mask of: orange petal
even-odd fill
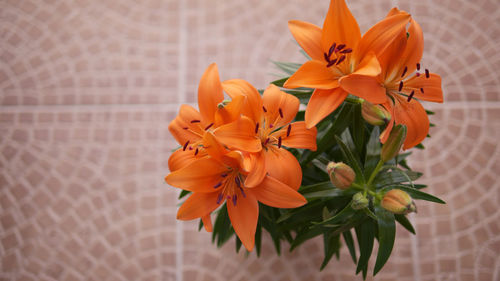
[[[245,165],[245,160],[242,152],[238,151],[230,151],[222,157],[222,162],[228,166],[238,169],[246,171],[247,169]]]
[[[180,169],[173,172],[166,176],[165,180],[169,185],[194,192],[213,192],[213,186],[217,184],[221,181],[221,174],[227,171],[227,169],[223,164],[212,158],[201,158]]]
[[[300,103],[299,99],[292,95],[281,91],[277,86],[270,84],[263,94],[263,105],[266,109],[265,115],[268,122],[278,128],[291,122],[295,117],[299,109]]]
[[[211,232],[213,231],[213,227],[211,219],[210,214],[203,216],[202,219],[204,227],[207,232]]]
[[[174,152],[171,155],[168,160],[168,164],[170,172],[171,171],[175,171],[184,167],[188,165],[194,161],[198,158],[207,155],[204,153],[198,153],[195,157],[194,152],[195,151],[189,150],[187,150],[179,149]]]
[[[203,121],[201,115],[197,110],[192,107],[188,105],[181,105],[179,113],[174,120],[170,123],[168,128],[171,133],[178,142],[179,144],[184,145],[188,140],[192,143],[196,141],[200,140],[204,132],[202,127]]]
[[[266,150],[264,150],[265,164],[266,169],[269,175],[296,190],[300,187],[302,179],[302,171],[299,163],[297,159],[290,152],[283,148],[275,148],[271,147]]]
[[[218,104],[223,101],[224,97],[223,94],[222,85],[220,81],[217,65],[213,62],[206,70],[202,76],[199,86],[198,91],[198,103],[201,115],[203,116],[203,119],[210,123],[214,121],[214,117]]]
[[[227,207],[230,220],[236,234],[243,244],[248,251],[252,251],[254,246],[256,229],[259,213],[259,209],[258,202],[255,198],[251,192],[247,192],[246,197],[240,196],[238,197],[236,205],[231,202],[227,201]]]
[[[390,82],[401,79],[402,72],[404,71],[404,67],[401,62],[407,58],[402,57],[404,51],[407,45],[408,40],[407,39],[406,30],[402,29],[395,39],[378,58],[379,63],[382,70],[381,73],[381,80],[385,81]]]
[[[419,63],[422,57],[424,48],[424,43],[423,32],[419,24],[415,20],[411,19],[410,22],[410,26],[408,30],[409,35],[404,53],[401,55],[400,66],[400,71],[399,75],[400,77],[405,67],[407,67],[407,71],[403,78],[414,72],[416,68],[416,64]]]
[[[393,41],[400,32],[405,29],[406,24],[410,21],[410,15],[406,13],[401,12],[393,16],[388,17],[383,20],[379,22],[367,31],[363,36],[359,44],[357,52],[355,52],[357,58],[361,59],[371,51],[377,56],[381,55],[385,50]]]
[[[312,128],[323,119],[334,111],[345,99],[349,94],[341,88],[335,88],[337,89],[325,90],[316,89],[313,93],[310,99],[305,112],[305,122],[307,128]]]
[[[421,74],[418,78],[416,75],[404,82],[403,92],[409,94],[414,90],[414,97],[422,100],[441,103],[443,102],[443,94],[441,86],[441,78],[438,74],[430,73],[427,79],[425,74]],[[421,88],[423,89],[423,94],[420,89]]]
[[[219,161],[222,161],[222,158],[227,152],[226,148],[221,144],[213,134],[212,132],[208,132],[204,134],[203,139],[203,147],[206,152],[211,157]]]
[[[272,135],[276,137],[282,137],[282,145],[289,147],[307,149],[314,151],[317,149],[316,141],[317,131],[316,127],[314,127],[307,129],[304,121],[299,121],[290,124],[284,127],[280,130]]]
[[[350,75],[344,77],[340,80],[342,88],[346,91],[354,95],[364,99],[370,102],[375,104],[379,104],[385,102],[386,98],[385,94],[386,90],[378,81],[376,77],[365,76],[365,75],[350,74]]]
[[[380,138],[381,143],[385,143],[394,125],[394,108],[391,100],[388,97],[388,101],[382,105],[387,111],[391,113],[391,119],[384,130],[380,135],[379,140]]]
[[[396,124],[403,124],[407,126],[407,135],[403,147],[405,150],[413,147],[423,141],[426,137],[428,133],[429,129],[429,120],[425,110],[419,102],[413,99],[408,103],[406,99],[398,97],[395,103],[394,110],[394,119]]]
[[[270,176],[266,176],[262,182],[257,186],[251,190],[252,194],[255,196],[258,201],[269,206],[280,208],[295,208],[303,205],[307,203],[307,200],[298,192],[287,185]]]
[[[323,31],[321,40],[322,50],[327,53],[333,43],[340,44],[346,44],[347,47],[354,49],[357,45],[361,37],[360,29],[355,19],[348,8],[344,0],[331,0],[328,12],[323,25]]]
[[[393,7],[386,16],[386,17],[390,17],[391,16],[396,15],[402,12],[403,11],[400,11],[397,7]]]
[[[215,113],[215,123],[214,127],[218,127],[224,124],[227,124],[233,122],[240,117],[246,98],[245,96],[235,96],[230,103],[224,106],[218,107]]]
[[[245,180],[244,186],[248,187],[254,187],[260,183],[261,183],[264,178],[266,174],[266,171],[265,160],[263,152],[258,153],[254,153],[250,154],[250,157],[252,164],[250,171]]]
[[[244,80],[240,79],[234,79],[228,80],[222,83],[224,91],[233,99],[238,96],[246,96],[246,106],[243,107],[242,112],[243,115],[247,116],[256,122],[260,122],[260,117],[263,112],[262,109],[262,100],[261,96],[257,90],[251,84]]]
[[[195,192],[182,204],[177,213],[177,219],[182,220],[190,220],[198,218],[202,218],[208,215],[220,205],[217,202],[218,192],[203,193]]]
[[[235,122],[221,126],[214,131],[214,134],[219,141],[223,144],[233,148],[248,152],[259,152],[262,148],[260,139],[257,138],[255,134],[255,123],[248,118],[243,116]]]
[[[338,87],[338,80],[339,74],[334,73],[332,68],[326,68],[326,62],[312,60],[305,63],[285,82],[284,87],[287,88],[293,88],[304,87],[320,89],[330,89]]]
[[[306,22],[296,20],[288,21],[288,26],[292,34],[298,43],[302,48],[312,59],[321,60],[323,59],[323,52],[321,46],[321,42],[322,32],[321,28],[313,24]]]

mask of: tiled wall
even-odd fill
[[[171,0],[123,1],[2,0],[0,8],[0,280],[259,280],[353,280],[354,267],[346,251],[342,252],[340,262],[334,261],[322,272],[317,271],[323,254],[321,240],[311,241],[295,252],[276,257],[267,238],[261,258],[234,253],[233,241],[218,251],[210,242],[210,234],[197,231],[197,222],[179,222],[175,220],[178,190],[164,184],[169,153],[177,145],[166,129],[181,103],[195,103],[197,82],[208,63],[217,62],[223,79],[243,78],[262,88],[276,76],[270,60],[304,61],[286,28],[289,19],[305,20],[321,25],[329,1],[280,0],[276,1]],[[437,112],[430,120],[438,124],[425,144],[429,149],[413,153],[412,164],[426,174],[423,182],[430,185],[429,191],[446,199],[447,205],[418,203],[419,214],[409,216],[416,225],[417,237],[399,229],[394,254],[376,280],[500,280],[500,186],[498,182],[500,149],[497,144],[500,136],[500,4],[497,0],[388,1],[351,0],[348,4],[364,30],[384,16],[393,4],[412,13],[425,31],[425,66],[442,75],[446,103],[425,105]]]

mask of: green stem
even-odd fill
[[[374,170],[370,176],[370,177],[367,183],[368,186],[371,186],[372,183],[379,171],[382,167],[384,163],[384,161],[380,160],[379,161],[377,164],[377,165]]]
[[[356,97],[348,97],[350,96],[346,97],[345,101],[351,103],[356,104],[360,103],[360,99]]]

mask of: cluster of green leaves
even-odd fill
[[[303,180],[299,192],[309,201],[306,205],[293,209],[279,209],[260,204],[255,243],[256,253],[260,255],[263,229],[269,233],[278,256],[282,249],[282,241],[286,241],[290,246],[289,250],[292,251],[305,242],[315,237],[322,236],[324,245],[324,259],[319,269],[324,269],[334,255],[339,259],[340,249],[343,243],[347,246],[353,262],[357,265],[356,274],[361,273],[365,279],[368,271],[368,265],[376,239],[378,243],[378,251],[372,275],[377,274],[387,261],[392,251],[395,240],[396,222],[415,235],[415,229],[405,215],[396,215],[387,211],[380,206],[380,201],[385,192],[395,188],[403,190],[414,198],[444,204],[439,198],[421,191],[426,185],[413,184],[423,174],[411,170],[406,161],[410,153],[402,153],[379,168],[381,145],[379,140],[380,128],[366,123],[362,118],[360,101],[355,97],[349,97],[339,108],[317,125],[318,131],[316,151],[289,149],[299,160],[303,173]],[[347,163],[355,172],[356,176],[353,186],[345,191],[333,186],[326,171],[326,164],[331,161]],[[217,211],[217,215],[213,228],[212,240],[219,247],[228,241],[234,234],[225,205]],[[369,207],[358,210],[351,208],[352,198],[356,192],[363,192],[369,200]],[[285,91],[298,97],[302,104],[307,104],[313,89],[300,88]],[[299,65],[288,63],[276,63],[278,67],[288,74],[295,72]],[[281,87],[288,78],[284,78],[271,83]],[[242,242],[235,236],[237,252],[241,249]],[[304,119],[304,112],[300,111],[296,118],[297,122]],[[203,225],[200,219],[200,230]]]

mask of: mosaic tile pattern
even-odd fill
[[[320,25],[327,9],[328,0],[312,5],[306,1],[270,1],[176,0],[118,1],[3,0],[0,12],[0,280],[258,280],[353,280],[354,266],[344,248],[339,261],[333,261],[322,273],[317,270],[323,256],[320,239],[308,242],[294,252],[276,256],[271,242],[265,237],[261,257],[235,253],[232,240],[220,250],[211,244],[209,234],[197,231],[197,222],[179,222],[175,220],[177,190],[163,183],[170,151],[177,145],[166,129],[181,103],[194,103],[199,78],[209,62],[218,62],[222,79],[243,78],[262,88],[276,76],[271,60],[304,61],[286,27],[289,19],[306,20]],[[430,119],[438,125],[425,142],[428,150],[415,152],[411,160],[415,168],[426,173],[422,182],[430,185],[428,191],[441,197],[449,204],[441,205],[418,202],[419,214],[410,216],[419,236],[413,236],[399,228],[394,254],[385,268],[373,280],[500,280],[500,211],[497,207],[500,197],[500,185],[497,180],[500,169],[500,67],[500,43],[500,5],[497,0],[389,1],[371,1],[351,0],[348,4],[363,30],[384,16],[393,4],[411,12],[421,24],[426,36],[424,65],[442,75],[446,104],[425,104],[437,113]]]

